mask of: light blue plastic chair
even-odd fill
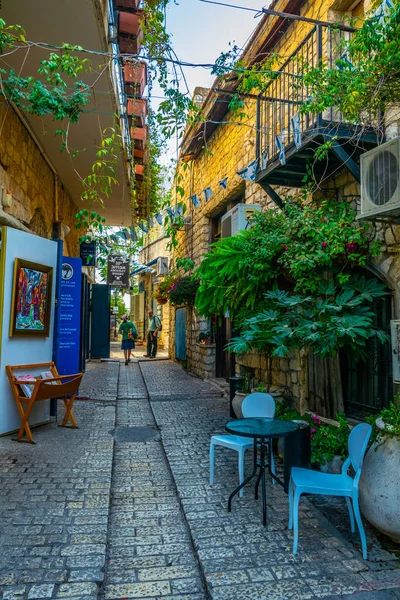
[[[348,443],[349,456],[344,463],[341,474],[329,474],[297,467],[292,468],[288,492],[289,496],[289,530],[294,529],[293,555],[297,553],[298,541],[298,512],[300,496],[304,493],[311,494],[340,496],[345,497],[350,517],[351,532],[355,533],[355,519],[360,533],[363,556],[367,560],[367,551],[366,538],[360,514],[358,496],[358,486],[364,457],[373,427],[366,423],[360,423],[354,427],[349,436]],[[354,469],[355,477],[348,476],[348,470],[351,465]]]
[[[239,483],[241,484],[244,480],[244,465],[245,451],[250,448],[254,448],[254,439],[228,434],[226,435],[218,435],[212,436],[210,444],[210,485],[214,484],[214,472],[215,446],[222,446],[237,451],[238,455]],[[274,418],[275,414],[275,402],[272,396],[268,394],[259,392],[255,392],[247,396],[242,403],[242,413],[245,418],[254,417]],[[276,474],[274,461],[272,456],[271,470],[274,475]],[[240,496],[243,496],[244,489],[240,489]],[[272,479],[273,484],[277,483]]]

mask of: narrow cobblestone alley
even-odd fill
[[[189,376],[177,363],[165,361],[134,361],[127,367],[119,362],[89,363],[75,411],[80,430],[60,429],[54,423],[34,429],[35,446],[13,443],[10,437],[0,438],[1,498],[0,585],[4,600],[71,599],[113,600],[129,598],[155,600],[283,600],[317,598],[368,600],[392,600],[400,598],[400,565],[395,556],[380,546],[372,531],[368,530],[370,561],[362,561],[358,537],[341,533],[348,528],[339,504],[328,508],[302,500],[300,518],[300,549],[296,558],[291,554],[292,536],[287,530],[287,498],[280,486],[268,485],[268,528],[262,528],[260,502],[255,501],[250,487],[241,499],[234,499],[232,514],[227,512],[227,499],[237,481],[236,453],[219,448],[216,455],[216,484],[209,487],[208,455],[210,434],[222,432],[229,417],[228,401],[212,384]],[[335,526],[326,516],[335,513]]]

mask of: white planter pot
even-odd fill
[[[400,484],[399,480],[400,466],[400,438],[385,437],[383,442],[377,442],[369,450],[365,458],[359,485],[360,508],[364,516],[373,526],[396,542],[400,544]],[[385,424],[378,418],[376,425],[382,430]]]
[[[242,404],[244,400],[249,394],[250,393],[244,393],[236,391],[235,395],[232,402],[232,406],[233,410],[235,413],[236,417],[240,419],[244,418],[241,409]]]

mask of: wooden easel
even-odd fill
[[[25,442],[35,444],[28,421],[32,409],[35,402],[55,398],[62,398],[66,409],[65,415],[62,422],[59,426],[64,427],[79,428],[72,412],[72,408],[84,373],[61,376],[58,373],[54,362],[37,364],[5,366],[17,407],[22,423],[15,440],[19,442]],[[53,379],[46,379],[36,378],[32,394],[30,398],[24,396],[20,387],[21,384],[30,384],[26,381],[19,381],[13,371],[35,369],[48,370],[53,374]],[[25,431],[26,437],[22,437]],[[71,424],[67,424],[69,420]]]

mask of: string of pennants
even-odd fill
[[[178,204],[173,207],[168,207],[154,215],[154,219],[148,219],[144,222],[139,222],[138,227],[144,233],[148,233],[149,229],[154,226],[154,220],[160,225],[163,224],[165,215],[168,215],[171,219],[183,215],[183,208],[182,204]],[[245,181],[254,182],[256,178],[256,174],[258,169],[258,164],[261,171],[265,169],[267,165],[269,157],[269,146],[261,154],[260,161],[256,160],[252,161],[248,166],[238,171],[237,174]],[[296,112],[291,118],[290,123],[294,142],[297,149],[299,149],[302,143],[301,120],[300,113]],[[210,186],[206,186],[199,194],[190,195],[190,200],[196,210],[201,204],[201,196],[206,203],[212,196],[214,192]],[[275,136],[275,144],[279,154],[279,160],[283,166],[286,164],[285,149],[285,140],[286,132],[282,132]],[[228,177],[223,177],[218,184],[222,189],[226,189],[228,184]],[[392,0],[386,0],[388,3]]]
[[[253,182],[255,181],[258,164],[262,172],[266,167],[268,162],[270,149],[268,146],[261,154],[260,161],[256,160],[252,161],[248,166],[236,172],[243,180]],[[393,0],[383,0],[370,18],[371,23],[375,21],[378,28],[384,23],[384,20],[390,10],[394,8],[394,4]],[[290,125],[293,139],[296,149],[300,148],[302,144],[301,117],[300,112],[295,112],[290,120]],[[279,154],[278,157],[280,162],[283,167],[286,163],[285,148],[285,138],[288,133],[283,131],[275,136],[275,144]],[[172,208],[168,207],[162,212],[157,213],[154,218],[160,226],[163,224],[163,215],[167,214],[171,218],[183,215],[183,210],[182,205],[178,204]],[[346,51],[341,54],[338,68],[341,69],[347,68],[352,70],[354,67],[350,57]],[[137,224],[143,233],[148,233],[149,229],[154,225],[153,219],[148,219],[145,224],[142,222]],[[201,191],[200,196],[203,196],[206,203],[211,198],[214,192],[211,187],[208,186]],[[201,201],[198,194],[192,194],[190,199],[195,209],[201,205]],[[228,177],[224,177],[218,184],[222,189],[227,189]],[[307,100],[312,99],[309,96]]]

